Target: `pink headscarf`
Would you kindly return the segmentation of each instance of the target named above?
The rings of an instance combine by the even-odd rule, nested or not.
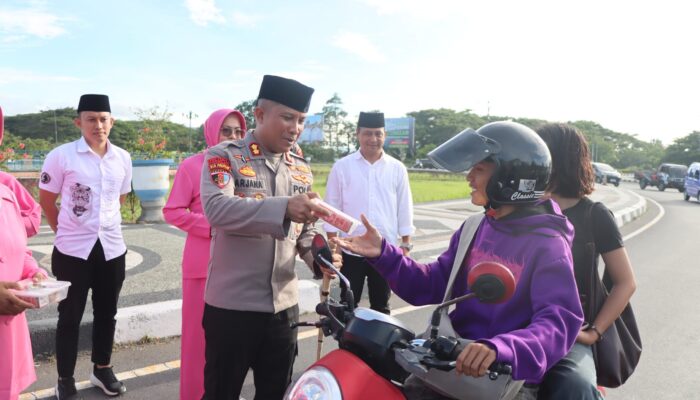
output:
[[[4,131],[4,124],[2,108],[0,106],[0,144],[2,144],[2,140]]]
[[[204,123],[204,130],[205,140],[209,148],[219,143],[219,132],[224,121],[230,114],[236,115],[239,120],[242,129],[245,135],[246,129],[246,124],[245,119],[242,113],[233,109],[220,109],[213,112]]]

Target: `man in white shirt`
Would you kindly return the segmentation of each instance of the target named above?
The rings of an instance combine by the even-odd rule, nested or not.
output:
[[[360,112],[356,134],[360,149],[336,162],[332,168],[327,181],[326,202],[349,215],[359,220],[362,213],[372,221],[387,241],[402,248],[406,256],[412,248],[411,235],[414,231],[412,197],[406,168],[402,163],[384,152],[383,147],[386,135],[383,113]],[[359,304],[366,277],[371,308],[382,313],[390,314],[390,308],[388,303],[391,292],[386,281],[361,257],[343,252],[343,274],[347,276],[356,300]],[[323,224],[329,239],[337,236],[340,232],[332,226]],[[361,225],[352,235],[363,235],[365,228]]]
[[[83,135],[80,139],[57,147],[46,156],[40,179],[40,203],[50,227],[56,234],[52,256],[52,271],[57,279],[71,282],[68,297],[58,305],[59,314],[56,335],[56,357],[59,378],[55,393],[59,400],[76,398],[77,393],[73,376],[76,363],[79,329],[87,298],[88,290],[92,289],[93,318],[92,352],[93,371],[89,379],[109,396],[125,393],[126,387],[115,377],[110,364],[114,336],[118,298],[125,276],[125,263],[126,247],[122,236],[120,207],[131,188],[132,169],[130,156],[126,151],[110,143],[108,138],[113,122],[108,96],[88,94],[81,96],[75,123]],[[55,202],[61,196],[60,211]]]

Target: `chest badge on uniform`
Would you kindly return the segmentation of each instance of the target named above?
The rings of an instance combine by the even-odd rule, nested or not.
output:
[[[261,151],[260,146],[256,143],[251,143],[249,146],[250,151],[252,155],[256,156],[260,156],[261,155]]]
[[[311,185],[313,183],[312,182],[311,178],[305,175],[292,175],[292,178],[297,181],[303,183],[307,185]]]
[[[249,177],[255,177],[256,175],[256,173],[250,165],[245,165],[239,169],[238,172],[242,175]]]
[[[212,181],[217,187],[222,188],[229,184],[231,180],[231,167],[230,162],[227,158],[221,157],[214,157],[208,160],[208,167],[209,171]]]
[[[307,173],[311,173],[311,172],[310,168],[305,165],[303,165],[297,164],[299,165],[295,165],[292,169],[293,169],[299,172],[309,174]]]

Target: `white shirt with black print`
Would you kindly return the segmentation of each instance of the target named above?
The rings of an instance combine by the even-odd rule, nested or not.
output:
[[[83,259],[87,259],[98,238],[103,246],[106,260],[110,260],[124,254],[126,249],[121,230],[120,195],[129,193],[131,189],[132,167],[129,153],[122,149],[108,142],[107,152],[101,157],[91,150],[82,136],[79,140],[61,145],[50,152],[44,162],[39,184],[39,188],[60,195],[61,201],[55,245],[62,253]]]

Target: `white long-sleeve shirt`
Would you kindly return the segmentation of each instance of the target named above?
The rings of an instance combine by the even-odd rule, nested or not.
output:
[[[361,214],[365,214],[369,221],[376,226],[380,233],[390,244],[398,245],[400,237],[414,234],[412,197],[406,167],[399,161],[385,153],[373,164],[367,161],[359,150],[339,160],[334,164],[328,177],[325,201],[334,207],[359,220]],[[331,225],[323,224],[326,232],[345,234]],[[366,230],[362,224],[353,232],[353,236],[362,235]]]

